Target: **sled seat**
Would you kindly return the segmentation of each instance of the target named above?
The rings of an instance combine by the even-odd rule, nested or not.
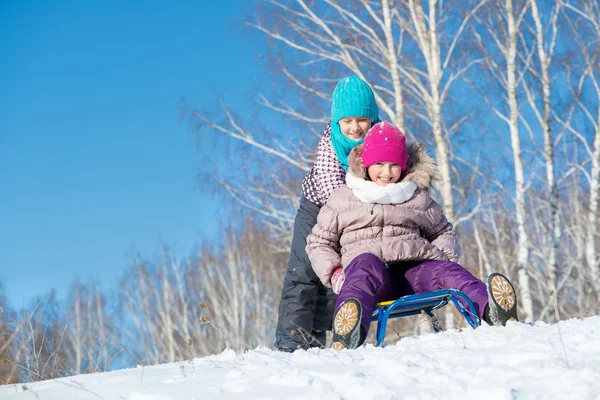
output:
[[[436,320],[432,312],[443,307],[451,301],[462,315],[470,326],[474,328],[480,326],[480,321],[473,303],[469,297],[460,291],[452,289],[441,290],[404,296],[396,300],[381,302],[377,304],[371,320],[372,322],[377,321],[377,329],[376,333],[377,341],[376,346],[381,346],[384,341],[388,319],[409,316],[424,313]],[[434,332],[440,331],[440,327],[433,323]],[[457,300],[462,299],[467,305],[467,309]]]

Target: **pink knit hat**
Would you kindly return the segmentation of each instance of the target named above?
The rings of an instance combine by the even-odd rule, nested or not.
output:
[[[406,138],[400,129],[386,121],[373,125],[366,135],[361,156],[365,169],[373,164],[381,162],[392,162],[398,164],[405,171],[408,158],[408,154],[406,144]]]

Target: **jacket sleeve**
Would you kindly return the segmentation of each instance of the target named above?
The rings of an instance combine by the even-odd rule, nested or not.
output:
[[[317,218],[317,223],[314,227],[311,234],[307,238],[306,251],[316,274],[325,286],[331,287],[331,276],[334,270],[341,265],[340,246],[341,227],[339,221],[339,213],[327,203],[321,209]]]
[[[426,213],[428,224],[422,227],[425,238],[442,251],[451,262],[458,262],[460,255],[460,247],[452,224],[446,218],[440,205],[432,199],[431,203]]]
[[[345,172],[342,167],[333,148],[330,135],[331,129],[329,121],[325,134],[319,144],[314,165],[316,185],[318,186],[319,196],[325,204],[333,191],[339,187],[345,185]]]

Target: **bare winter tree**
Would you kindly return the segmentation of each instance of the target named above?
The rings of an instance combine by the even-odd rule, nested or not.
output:
[[[230,232],[226,239],[233,245],[225,246],[218,256],[202,254],[194,261],[199,270],[198,283],[202,283],[205,302],[208,307],[208,317],[222,346],[226,346],[239,350],[255,347],[269,342],[269,338],[273,335],[277,309],[277,302],[281,288],[280,266],[283,261],[284,254],[278,257],[265,257],[268,251],[268,244],[264,242],[265,236],[257,229],[246,231],[240,238]]]
[[[530,10],[535,23],[535,27],[540,74],[536,75],[540,78],[542,90],[542,110],[541,113],[527,85],[524,86],[530,105],[534,112],[543,132],[547,187],[550,210],[549,224],[553,227],[551,231],[551,245],[549,251],[547,265],[547,272],[551,291],[556,293],[557,270],[558,268],[557,261],[559,250],[561,231],[559,208],[559,198],[556,180],[554,149],[555,145],[551,130],[551,91],[550,64],[552,60],[558,32],[557,19],[560,12],[560,2],[555,3],[550,13],[550,39],[546,40],[545,30],[539,12],[537,0],[530,0]],[[552,296],[556,318],[559,319],[557,296]]]
[[[116,343],[113,323],[114,319],[108,314],[105,300],[99,285],[91,283],[85,286],[77,282],[71,287],[71,297],[66,306],[65,317],[60,320],[66,328],[63,349],[67,362],[67,368],[77,374],[85,372],[103,372],[108,370],[111,362],[121,353],[120,346]]]
[[[281,288],[279,272],[279,266],[282,261],[268,251],[268,233],[251,223],[247,223],[238,228],[244,233],[238,233],[234,230],[223,236],[223,245],[217,247],[200,244],[197,256],[187,260],[181,260],[164,248],[160,260],[153,265],[138,258],[131,272],[123,282],[120,299],[120,309],[125,322],[122,329],[128,342],[135,340],[138,346],[130,350],[137,362],[150,364],[183,360],[219,352],[228,347],[240,351],[267,344],[273,334],[277,295]]]
[[[413,40],[419,50],[417,54],[422,61],[409,63],[410,59],[414,60],[414,51],[407,54],[405,59],[397,65],[401,72],[404,81],[413,93],[415,99],[423,99],[423,108],[427,114],[419,114],[431,128],[436,150],[436,157],[440,173],[440,188],[445,214],[451,222],[456,223],[463,219],[455,216],[451,161],[452,157],[449,144],[450,135],[456,132],[466,119],[464,115],[452,125],[443,110],[445,104],[451,96],[452,86],[466,71],[481,60],[468,53],[460,54],[459,46],[471,19],[487,1],[478,2],[472,5],[462,2],[464,13],[457,12],[458,3],[452,2],[446,3],[436,0],[429,0],[425,2],[418,0],[410,0],[406,3],[399,2],[394,13],[398,27],[407,27],[408,36]]]
[[[6,300],[2,292],[0,284],[0,385],[8,384],[16,382],[16,378],[14,362],[14,350],[16,342],[15,340],[17,333],[15,329],[15,325],[13,319],[10,315],[10,310],[8,309]]]
[[[600,5],[594,0],[583,0],[582,1],[562,2],[572,33],[577,40],[584,62],[583,69],[579,83],[579,93],[575,95],[578,106],[593,130],[593,144],[590,150],[591,168],[588,176],[589,184],[589,202],[587,216],[587,232],[585,238],[585,256],[592,284],[597,297],[600,293],[600,266],[598,260],[597,240],[598,230],[598,192],[600,181],[600,104],[599,55],[600,46],[597,41],[600,37]],[[591,86],[590,91],[596,98],[594,103],[588,99],[582,90],[587,83]],[[581,135],[579,131],[574,133],[585,142],[585,135]]]
[[[189,292],[186,287],[177,286],[177,277],[181,272],[176,260],[167,257],[162,259],[155,267],[138,258],[127,277],[123,280],[120,292],[119,308],[123,319],[122,330],[123,336],[126,342],[136,343],[136,347],[129,349],[137,363],[148,364],[177,361],[189,358],[187,343],[193,337],[188,331],[195,321],[199,321],[199,313],[189,315],[190,308],[193,307],[199,310],[199,303],[193,306],[187,296]],[[186,327],[181,325],[187,323]]]
[[[478,17],[478,21],[500,52],[505,66],[498,65],[493,56],[489,53],[488,44],[482,37],[477,30],[473,31],[477,38],[480,50],[486,55],[484,59],[488,69],[497,79],[506,92],[508,107],[508,114],[494,107],[493,111],[509,126],[515,182],[515,214],[517,234],[517,270],[520,293],[520,303],[522,312],[525,319],[533,319],[533,306],[528,272],[529,266],[529,238],[526,228],[526,222],[525,175],[522,154],[521,138],[519,131],[519,103],[517,97],[518,87],[523,76],[518,67],[517,48],[519,37],[520,27],[528,7],[528,3],[524,1],[517,2],[516,8],[511,0],[495,1],[487,10],[486,17]],[[529,63],[530,59],[526,56],[525,63]],[[503,28],[501,22],[506,24]]]
[[[515,198],[518,239],[518,252],[517,267],[521,298],[521,305],[525,319],[533,319],[533,307],[531,296],[528,271],[529,253],[528,235],[525,226],[526,215],[525,210],[525,191],[524,168],[521,156],[521,140],[519,134],[519,112],[517,98],[517,74],[516,57],[519,26],[525,9],[518,10],[516,19],[512,0],[505,0],[505,10],[507,18],[508,41],[503,49],[506,61],[507,92],[510,114],[507,123],[509,123],[515,173]]]
[[[50,379],[66,376],[70,374],[66,365],[67,359],[62,345],[65,335],[65,328],[60,322],[60,311],[55,292],[51,290],[47,295],[39,297],[33,302],[33,306],[19,311],[15,319],[15,329],[16,335],[14,339],[15,343],[13,358],[17,380],[26,382]]]

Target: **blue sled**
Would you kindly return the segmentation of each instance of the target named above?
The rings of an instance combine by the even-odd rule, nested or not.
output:
[[[377,342],[376,346],[381,346],[384,340],[388,319],[420,314],[424,312],[431,317],[435,318],[432,312],[443,307],[451,301],[457,309],[464,317],[469,325],[474,328],[478,327],[480,323],[474,304],[468,296],[458,290],[450,289],[404,296],[394,301],[381,302],[376,305],[376,310],[373,314],[372,321],[377,321]],[[459,297],[468,305],[468,310],[458,301]],[[434,323],[434,329],[437,333],[440,329]]]

